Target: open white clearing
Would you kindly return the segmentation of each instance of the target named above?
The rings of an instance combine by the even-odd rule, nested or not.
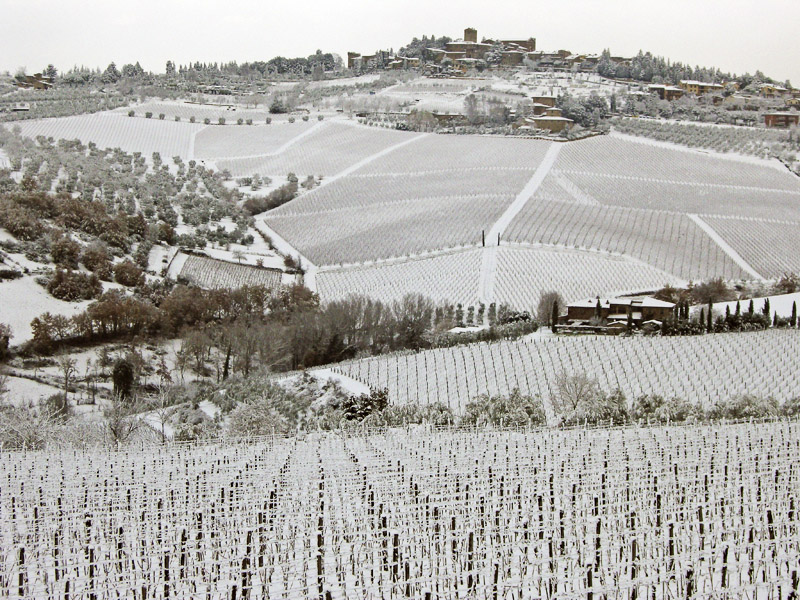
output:
[[[31,321],[46,312],[70,317],[81,312],[88,306],[89,302],[85,301],[72,303],[59,300],[53,297],[31,277],[24,277],[19,279],[0,283],[0,323],[7,323],[12,329],[12,344],[19,344],[29,340],[32,336]]]

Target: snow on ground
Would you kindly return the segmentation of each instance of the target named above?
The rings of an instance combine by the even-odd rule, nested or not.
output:
[[[765,166],[770,167],[782,172],[786,172],[786,167],[778,159],[766,159],[755,156],[735,153],[724,153],[702,148],[693,148],[675,143],[660,141],[644,136],[639,136],[622,133],[612,128],[610,135],[613,137],[633,142],[666,149],[704,155],[731,161],[752,164],[763,167]],[[690,124],[695,125],[692,121]]]
[[[342,78],[337,78],[321,81],[313,81],[308,84],[308,89],[343,86],[355,86],[361,84],[366,84],[374,82],[380,78],[380,74],[376,73],[356,77]]]
[[[168,439],[172,439],[174,436],[174,429],[169,423],[163,423],[157,411],[153,411],[145,413],[140,413],[139,418],[156,432],[161,433]]]
[[[335,373],[329,369],[315,369],[308,372],[320,382],[335,381],[345,390],[352,394],[357,395],[365,394],[368,395],[372,392],[369,387],[361,382],[341,374]]]
[[[261,250],[257,251],[251,247],[231,244],[231,251],[222,249],[212,248],[205,248],[201,251],[210,257],[237,264],[256,266],[258,261],[261,260],[264,267],[283,269],[284,265],[283,258],[268,250]],[[233,255],[233,251],[240,251],[243,255],[241,259]]]
[[[794,302],[800,310],[800,292],[797,293],[769,296],[770,308],[770,318],[772,319],[776,313],[779,317],[788,318],[791,316],[792,306]],[[735,314],[737,301],[717,303],[713,304],[713,312],[715,316],[720,316],[724,315],[726,311],[726,307],[730,309],[731,314]],[[761,313],[765,303],[766,298],[753,298],[754,312]],[[745,312],[749,309],[750,299],[739,301],[741,312]],[[691,307],[690,313],[694,315],[700,312],[701,309],[706,308],[703,304]]]
[[[207,415],[210,419],[214,419],[221,411],[218,405],[215,404],[209,400],[204,400],[198,404],[198,408]]]
[[[5,323],[11,326],[13,335],[11,344],[20,344],[30,339],[32,335],[30,324],[33,319],[46,312],[70,317],[83,311],[89,305],[90,301],[85,301],[73,303],[62,301],[52,297],[44,288],[34,281],[33,277],[24,277],[19,279],[0,283],[0,323]]]
[[[40,401],[60,392],[58,388],[29,379],[21,377],[16,377],[10,376],[6,382],[7,392],[3,399],[3,401],[14,406],[24,406],[30,403],[35,405]]]
[[[177,248],[159,245],[154,245],[151,249],[148,259],[148,265],[147,270],[160,274],[162,269],[166,267],[177,252]]]

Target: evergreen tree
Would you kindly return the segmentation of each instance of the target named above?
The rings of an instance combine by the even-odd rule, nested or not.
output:
[[[737,300],[735,315],[737,319],[741,316],[741,311],[740,302]],[[751,309],[752,309],[752,299],[750,305]],[[752,314],[752,310],[751,310],[751,314]]]
[[[496,326],[496,305],[493,301],[489,306],[488,311],[488,315],[487,315],[490,328]]]
[[[748,314],[752,316],[754,313],[754,304],[752,298],[749,303],[748,312]]]
[[[707,319],[706,326],[706,330],[709,334],[713,331],[713,303],[709,300],[708,309]],[[702,324],[702,318],[701,321]]]
[[[554,334],[557,330],[557,326],[559,313],[558,301],[557,300],[553,302],[552,310],[551,323],[551,329]]]
[[[790,320],[790,324],[793,328],[797,326],[797,309],[796,302],[793,301],[791,316]]]
[[[766,316],[769,317],[771,313],[771,309],[770,305],[769,298],[766,298],[762,309],[762,313]]]

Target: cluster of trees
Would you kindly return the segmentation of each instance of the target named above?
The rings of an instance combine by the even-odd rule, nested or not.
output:
[[[53,140],[42,137],[31,140],[0,128],[0,144],[9,155],[13,169],[22,170],[23,178],[19,184],[0,171],[0,223],[20,240],[14,251],[23,252],[33,260],[47,261],[52,241],[63,228],[80,234],[85,240],[105,243],[112,255],[120,256],[131,251],[135,244],[142,254],[132,257],[142,266],[146,265],[144,251],[150,248],[141,241],[186,245],[190,247],[204,247],[208,242],[250,244],[253,238],[247,232],[252,220],[238,204],[245,196],[237,189],[229,189],[225,184],[231,174],[208,170],[194,161],[185,162],[179,157],[172,158],[178,172],[171,172],[158,153],[152,155],[152,168],[140,153],[127,154],[118,149],[100,150],[93,144],[83,145],[79,141]],[[195,226],[194,233],[177,235],[174,230],[178,223],[176,205],[180,207],[185,223]],[[231,218],[237,225],[232,231],[211,224],[224,218]],[[40,190],[55,189],[54,194]],[[100,279],[108,279],[98,272]]]
[[[568,427],[588,425],[621,425],[651,423],[684,423],[800,416],[800,395],[781,404],[772,398],[741,395],[718,401],[706,408],[682,398],[666,398],[657,394],[646,394],[629,401],[621,391],[604,392],[595,381],[584,374],[559,374],[550,403],[555,413],[549,424],[544,403],[540,397],[527,395],[514,388],[510,394],[480,395],[467,402],[463,415],[455,414],[449,406],[437,403],[429,405],[390,405],[387,390],[373,390],[368,394],[352,395],[333,382],[320,382],[305,373],[292,381],[279,384],[265,377],[231,378],[223,386],[208,386],[192,401],[210,400],[219,406],[224,414],[230,414],[228,431],[223,431],[214,426],[191,430],[192,436],[223,435],[248,436],[290,432],[296,430],[335,429],[355,426],[374,427],[392,427],[426,423],[434,426],[489,427]]]
[[[298,190],[298,179],[292,172],[287,177],[287,183],[270,192],[265,196],[252,196],[247,199],[242,206],[243,210],[250,215],[256,215],[280,206],[290,201],[296,197]]]
[[[646,82],[677,84],[681,79],[690,79],[707,82],[718,82],[732,79],[731,74],[721,72],[718,68],[694,67],[677,62],[671,62],[666,58],[654,56],[649,52],[639,51],[637,55],[633,57],[629,65],[612,61],[610,50],[606,49],[602,53],[597,69],[598,74],[608,78],[629,79]]]
[[[497,125],[504,125],[508,123],[510,118],[510,109],[508,105],[500,99],[483,95],[477,95],[473,93],[468,95],[464,101],[465,117],[470,125],[478,125],[482,124]]]
[[[414,37],[410,43],[402,47],[398,51],[398,55],[411,58],[419,58],[425,62],[432,59],[429,49],[444,49],[447,43],[451,42],[452,38],[446,36],[438,37],[432,35],[429,37],[423,34],[422,38]]]
[[[576,98],[566,92],[557,98],[556,103],[557,107],[561,109],[564,117],[571,119],[577,124],[585,128],[595,128],[600,122],[608,117],[611,110],[608,101],[603,97],[593,91],[589,96],[582,98]]]

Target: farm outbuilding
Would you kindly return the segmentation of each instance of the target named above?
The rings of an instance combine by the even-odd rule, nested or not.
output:
[[[650,297],[626,298],[605,298],[595,297],[571,303],[567,307],[567,315],[566,319],[568,322],[580,320],[587,321],[597,317],[609,321],[627,321],[629,312],[632,321],[637,327],[648,321],[662,321],[673,315],[674,303],[663,301]]]
[[[787,128],[800,125],[800,112],[772,112],[764,115],[765,126],[772,128]]]

